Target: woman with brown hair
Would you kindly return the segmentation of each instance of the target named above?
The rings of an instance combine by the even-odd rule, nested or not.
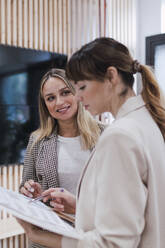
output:
[[[165,240],[164,230],[165,224],[165,199],[164,195],[165,181],[165,110],[162,106],[161,92],[153,74],[147,66],[141,64],[132,58],[126,46],[115,40],[110,38],[99,38],[84,46],[72,56],[68,63],[67,70],[67,74],[68,78],[75,82],[79,99],[88,110],[93,114],[98,114],[110,111],[116,119],[111,126],[106,129],[99,139],[95,152],[91,156],[80,181],[76,204],[72,201],[73,197],[66,192],[55,191],[50,193],[49,197],[45,197],[45,201],[49,198],[56,197],[56,200],[51,200],[55,203],[59,198],[64,209],[69,205],[76,208],[76,229],[83,231],[82,240],[75,240],[52,233],[46,232],[42,238],[39,237],[40,229],[34,229],[31,225],[21,221],[21,223],[31,239],[34,239],[43,244],[47,242],[46,238],[49,238],[49,247],[96,248],[164,248]],[[143,89],[140,95],[135,95],[133,88],[134,79],[133,74],[140,73],[142,77]],[[47,191],[42,194],[45,195],[50,191]]]

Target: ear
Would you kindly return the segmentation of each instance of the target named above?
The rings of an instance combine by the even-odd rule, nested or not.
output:
[[[112,86],[116,84],[117,84],[118,72],[116,68],[117,67],[111,66],[107,68],[107,77],[109,80],[109,81],[112,85]]]

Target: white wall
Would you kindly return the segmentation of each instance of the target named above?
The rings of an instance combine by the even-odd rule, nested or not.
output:
[[[145,64],[145,37],[148,36],[155,35],[161,33],[161,3],[164,2],[165,2],[165,0],[137,0],[137,50],[136,48],[137,59],[143,64]]]

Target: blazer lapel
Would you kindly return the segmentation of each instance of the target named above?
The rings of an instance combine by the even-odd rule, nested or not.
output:
[[[45,164],[44,162],[43,168],[44,166],[44,171],[49,188],[55,187],[59,187],[59,182],[57,168],[58,165],[56,164],[58,163],[57,158],[57,136],[56,134],[52,136],[51,137],[44,141],[43,148],[43,153]]]
[[[84,176],[90,162],[95,152],[95,148],[94,148],[88,160],[86,165],[83,170],[79,180],[77,191],[77,200],[79,197],[81,186],[83,179]]]

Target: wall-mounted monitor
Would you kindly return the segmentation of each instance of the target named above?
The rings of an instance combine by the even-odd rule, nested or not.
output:
[[[24,155],[30,133],[36,129],[39,125],[38,104],[38,94],[40,82],[43,75],[52,67],[65,69],[67,59],[67,55],[48,52],[2,45],[0,45],[0,121],[0,165],[14,164],[18,164],[23,162]]]
[[[146,64],[152,66],[154,69],[155,74],[160,86],[163,91],[163,92],[165,96],[165,82],[164,84],[165,78],[164,62],[165,60],[165,34],[163,33],[161,34],[155,35],[147,37],[146,38]]]

